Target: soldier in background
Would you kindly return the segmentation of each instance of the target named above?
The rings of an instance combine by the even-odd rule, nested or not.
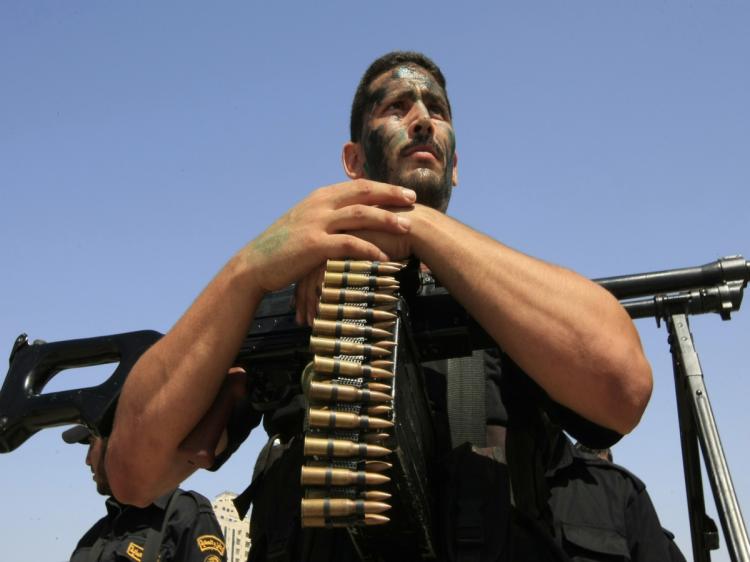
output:
[[[611,448],[594,449],[577,442],[574,447],[563,435],[556,467],[546,476],[550,492],[550,504],[556,528],[556,537],[573,561],[597,559],[602,556],[626,555],[631,562],[685,562],[685,558],[675,543],[673,534],[662,527],[645,485],[638,477],[623,467],[614,463]],[[597,556],[593,556],[592,548],[596,548]]]
[[[63,432],[62,437],[66,443],[88,444],[86,463],[91,469],[98,493],[109,496],[105,502],[107,514],[92,526],[80,540],[71,557],[71,562],[106,562],[120,560],[133,560],[137,562],[148,562],[144,554],[150,542],[153,555],[149,558],[163,562],[226,562],[226,551],[223,535],[210,503],[205,497],[195,492],[177,489],[158,498],[149,506],[142,508],[122,504],[112,497],[104,462],[107,446],[107,439],[94,436],[86,426],[78,425]]]

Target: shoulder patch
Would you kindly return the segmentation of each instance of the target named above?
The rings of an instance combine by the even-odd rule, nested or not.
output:
[[[144,548],[133,542],[129,542],[126,552],[127,556],[136,561],[136,562],[140,562],[142,558],[143,554]]]
[[[214,535],[201,535],[196,540],[198,547],[201,552],[212,551],[219,554],[219,556],[223,556],[225,551],[225,546],[223,540]],[[213,562],[210,558],[206,558],[207,562]]]

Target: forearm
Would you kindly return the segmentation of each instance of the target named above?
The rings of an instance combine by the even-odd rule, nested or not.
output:
[[[348,229],[370,228],[380,232],[403,234],[409,229],[396,215],[382,207],[410,208],[416,197],[415,193],[400,187],[365,180],[318,188],[247,245],[223,268],[170,331],[141,358],[131,372],[121,394],[107,456],[107,469],[112,489],[119,500],[136,505],[147,504],[166,489],[176,486],[185,474],[186,455],[178,447],[200,422],[212,404],[240,346],[259,303],[265,293],[282,288],[314,270],[327,259],[350,255],[363,259],[388,259],[376,245],[344,233]]]
[[[594,283],[571,271],[522,254],[436,211],[421,207],[412,216],[411,244],[413,252],[430,267],[441,281],[498,343],[553,399],[595,422],[623,433],[630,431],[640,418],[650,395],[651,379],[650,369],[642,351],[638,335],[629,317],[613,296]]]
[[[214,401],[245,335],[255,310],[264,293],[254,285],[252,272],[247,262],[239,254],[222,269],[170,331],[139,360],[129,375],[120,397],[113,431],[108,448],[107,467],[112,487],[119,500],[134,504],[146,503],[164,491],[174,487],[195,468],[187,464],[178,450],[180,444],[198,424]]]

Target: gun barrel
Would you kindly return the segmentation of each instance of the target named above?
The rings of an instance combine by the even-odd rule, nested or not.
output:
[[[698,266],[651,272],[596,279],[593,280],[612,293],[619,299],[623,299],[672,292],[699,287],[717,285],[734,281],[741,281],[745,286],[750,279],[750,261],[745,260],[742,256],[728,256],[702,266]]]

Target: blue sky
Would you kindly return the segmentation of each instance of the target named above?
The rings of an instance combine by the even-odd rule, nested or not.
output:
[[[8,353],[19,332],[51,341],[144,329],[168,330],[225,260],[313,188],[343,180],[339,150],[347,137],[349,104],[359,77],[370,60],[391,49],[421,49],[438,62],[448,78],[458,143],[460,184],[452,200],[450,214],[516,249],[596,277],[696,265],[730,254],[750,255],[748,196],[750,137],[749,5],[738,2],[514,2],[414,5],[399,3],[243,3],[50,2],[0,3],[0,259],[0,353]],[[63,445],[57,428],[38,433],[14,453],[1,456],[0,513],[4,558],[65,561],[82,533],[104,512],[79,447]],[[636,322],[655,374],[655,394],[640,426],[614,449],[615,458],[645,480],[665,526],[673,530],[685,551],[689,541],[670,359],[665,332],[650,319]],[[708,388],[741,504],[750,510],[747,440],[749,312],[743,309],[728,323],[715,316],[694,318],[692,324]],[[263,436],[259,431],[219,473],[195,475],[186,485],[212,497],[222,491],[244,489]],[[89,371],[70,372],[70,386],[85,385]]]

